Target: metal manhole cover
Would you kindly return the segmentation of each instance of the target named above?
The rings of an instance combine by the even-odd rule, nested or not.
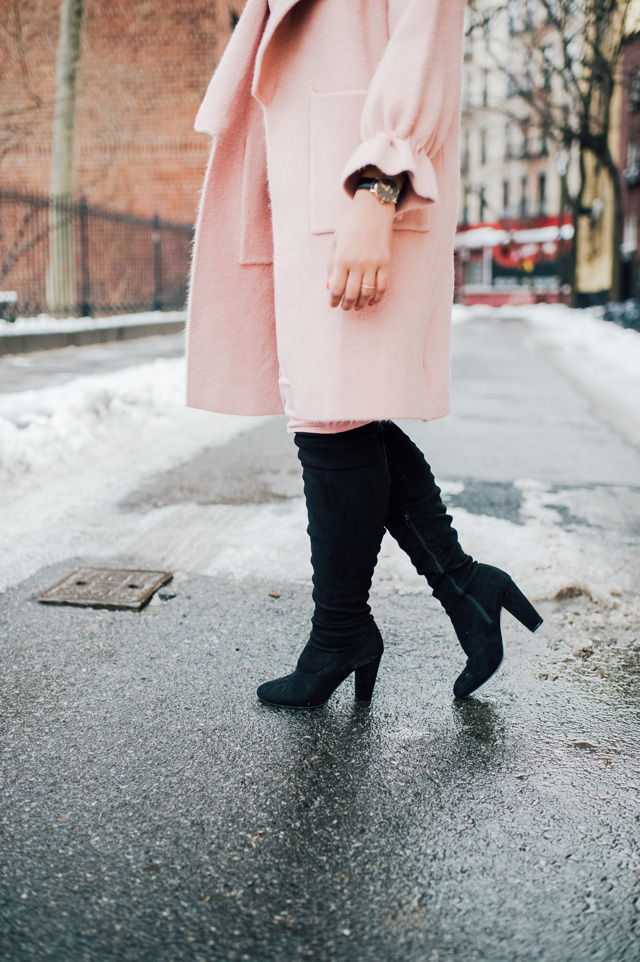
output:
[[[96,568],[87,567],[78,569],[38,595],[37,600],[42,603],[71,605],[96,608],[139,610],[146,604],[157,589],[171,580],[174,574],[168,572],[143,570]]]

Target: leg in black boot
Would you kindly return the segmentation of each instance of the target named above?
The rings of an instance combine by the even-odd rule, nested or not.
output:
[[[542,624],[542,619],[507,573],[498,568],[476,562],[463,552],[431,470],[421,451],[393,422],[383,422],[385,447],[391,481],[390,506],[386,527],[410,558],[419,573],[424,575],[450,618],[459,641],[468,659],[467,665],[454,684],[454,695],[459,698],[466,697],[488,680],[500,666],[503,656],[503,646],[500,623],[501,608],[506,608],[532,632]]]
[[[368,598],[373,573],[379,552],[389,505],[389,479],[379,422],[373,422],[358,428],[336,434],[295,433],[295,441],[302,466],[312,555],[314,611],[311,634],[292,674],[261,685],[257,697],[268,703],[289,707],[317,707],[325,703],[332,693],[347,676],[355,672],[356,699],[367,701],[371,699],[383,647],[382,639],[371,614]]]

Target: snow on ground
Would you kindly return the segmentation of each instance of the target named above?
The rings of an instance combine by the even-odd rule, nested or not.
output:
[[[62,385],[0,396],[0,591],[24,579],[44,565],[75,556],[90,564],[121,564],[236,577],[257,576],[277,586],[289,581],[311,581],[303,493],[268,504],[220,505],[175,504],[138,513],[118,506],[144,479],[185,462],[206,447],[220,445],[267,420],[213,414],[186,408],[184,358],[152,362],[108,373],[78,377]],[[551,491],[534,479],[521,479],[524,525],[456,509],[454,521],[468,552],[505,568],[526,585],[534,600],[552,599],[557,591],[572,586],[594,601],[594,618],[602,608],[615,610],[621,591],[628,598],[637,597],[637,561],[603,545],[593,552],[588,530],[572,531],[558,523]],[[612,420],[640,424],[640,333],[625,331],[586,312],[572,312],[562,308],[528,307],[491,314],[521,318],[534,340],[601,399],[606,395]],[[373,590],[398,595],[427,593],[426,585],[389,535],[384,540]],[[619,620],[627,625],[640,623],[640,605],[625,602],[618,610]],[[488,310],[456,307],[456,323],[470,322]],[[443,480],[444,496],[455,490]]]
[[[550,360],[589,397],[597,413],[635,446],[640,446],[640,333],[601,319],[592,311],[571,309],[563,305],[539,304],[526,306],[493,308],[482,305],[466,306],[454,305],[454,318],[458,323],[483,318],[499,318],[519,319],[526,324],[534,341],[545,350]]]
[[[184,404],[184,360],[180,359],[161,360],[100,375],[80,376],[62,385],[0,395],[0,478],[9,479],[26,474],[38,474],[53,469],[58,471],[73,463],[85,448],[100,445],[100,456],[109,448],[110,441],[116,445],[119,432],[137,426],[143,433],[150,423],[172,417]]]
[[[41,567],[73,555],[109,557],[125,550],[146,520],[118,510],[118,502],[150,475],[183,464],[204,448],[224,444],[235,436],[253,428],[265,419],[214,414],[185,407],[185,358],[156,361],[100,375],[78,377],[60,386],[0,395],[0,591],[24,579]]]
[[[13,323],[0,318],[0,337],[7,337],[19,335],[77,331],[160,323],[165,322],[186,321],[186,311],[158,311],[101,317],[78,317],[56,318],[43,314],[33,317],[18,317]]]

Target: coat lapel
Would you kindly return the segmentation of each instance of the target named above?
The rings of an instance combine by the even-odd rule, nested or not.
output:
[[[281,24],[289,13],[301,0],[269,0],[270,15],[256,55],[252,89],[252,95],[264,103],[268,101],[269,93],[273,86],[275,79],[270,71],[264,69],[267,64],[267,51]]]
[[[268,0],[248,0],[243,12],[214,73],[198,112],[194,125],[196,130],[216,135],[232,121],[238,97],[242,96],[243,88],[250,82],[253,64],[268,16]]]
[[[246,97],[246,86],[251,84],[251,92],[257,99],[264,100],[269,85],[263,84],[261,74],[266,52],[279,26],[292,8],[302,0],[248,0],[240,19],[211,80],[196,117],[195,129],[215,135],[233,121],[239,106],[238,98]]]

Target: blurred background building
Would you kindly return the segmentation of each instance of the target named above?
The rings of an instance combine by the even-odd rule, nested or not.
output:
[[[631,30],[623,45],[622,73],[625,80],[621,89],[620,157],[625,224],[622,252],[622,298],[640,299],[640,260],[638,244],[638,226],[640,222],[640,16],[631,23]]]
[[[573,233],[565,186],[569,164],[576,159],[553,138],[541,110],[534,110],[520,94],[537,86],[552,87],[553,37],[545,37],[545,8],[536,0],[502,4],[482,0],[468,9],[463,74],[461,185],[458,244],[458,293],[466,303],[517,304],[556,300],[569,297],[563,272]],[[537,75],[525,53],[532,44],[547,44],[548,69]]]
[[[462,175],[458,245],[458,297],[466,302],[513,303],[560,300],[584,306],[638,295],[637,243],[640,179],[637,169],[640,149],[640,47],[637,31],[640,25],[640,4],[635,0],[553,0],[469,0],[463,80]]]

